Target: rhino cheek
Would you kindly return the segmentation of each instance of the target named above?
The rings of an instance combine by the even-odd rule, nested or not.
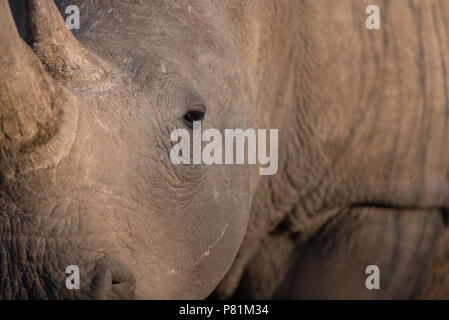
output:
[[[230,267],[241,243],[247,224],[250,200],[247,183],[248,168],[244,166],[231,166],[227,167],[215,166],[208,167],[204,178],[198,183],[182,184],[177,191],[171,186],[175,183],[167,181],[170,175],[166,171],[168,166],[160,163],[152,163],[153,185],[146,195],[151,195],[155,208],[145,223],[140,216],[135,223],[136,228],[133,237],[140,238],[133,246],[139,253],[139,260],[134,259],[137,283],[136,294],[141,297],[150,298],[205,298],[215,287]],[[138,247],[142,242],[144,246]]]

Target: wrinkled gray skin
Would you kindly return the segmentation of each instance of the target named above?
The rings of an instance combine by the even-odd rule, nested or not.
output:
[[[3,64],[10,66],[2,75],[2,132],[0,219],[0,298],[205,298],[217,287],[215,297],[325,297],[400,298],[421,297],[430,268],[446,231],[440,212],[449,206],[449,166],[448,135],[449,105],[446,71],[449,56],[447,18],[449,6],[437,0],[413,1],[304,0],[278,1],[102,1],[56,1],[62,12],[67,4],[77,4],[81,10],[81,30],[74,32],[82,47],[59,29],[55,34],[64,35],[55,40],[39,31],[45,20],[40,14],[31,15],[31,23],[20,19],[22,7],[18,4],[16,21],[22,36],[35,49],[18,51],[28,61],[20,67],[37,78],[40,87],[20,91],[26,84],[7,78],[16,71],[12,54],[2,42]],[[273,177],[259,177],[256,166],[174,165],[169,162],[170,132],[176,128],[189,128],[182,116],[200,104],[207,109],[202,128],[279,128],[279,172]],[[364,292],[364,267],[369,264],[379,264],[387,278],[396,280],[379,295]],[[364,28],[365,7],[378,2],[383,13],[383,31],[369,31]],[[65,267],[74,264],[81,268],[81,291],[70,291],[65,288]],[[47,94],[30,106],[28,95],[36,90]],[[12,47],[21,45],[11,32],[1,37]],[[7,30],[6,0],[2,0],[2,31]],[[14,106],[23,105],[32,111],[29,117]]]

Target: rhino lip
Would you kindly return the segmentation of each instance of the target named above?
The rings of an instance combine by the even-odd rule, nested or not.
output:
[[[95,275],[92,281],[90,294],[91,298],[102,300],[106,299],[115,300],[127,300],[136,298],[135,292],[136,284],[135,278],[133,272],[123,263],[113,258],[107,256],[97,261],[95,269]]]

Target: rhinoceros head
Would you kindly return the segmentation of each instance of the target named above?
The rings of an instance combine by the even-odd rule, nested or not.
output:
[[[253,125],[250,103],[245,91],[241,62],[231,36],[224,26],[224,17],[218,9],[199,4],[191,6],[177,2],[115,1],[70,1],[81,9],[81,28],[75,36],[66,27],[54,1],[34,0],[24,4],[29,13],[28,45],[19,36],[6,0],[0,0],[1,77],[1,88],[0,223],[0,298],[203,298],[209,294],[228,270],[238,250],[246,229],[252,190],[250,167],[245,165],[173,165],[169,156],[173,143],[169,135],[177,127],[192,131],[192,120],[201,120],[203,129],[245,128]],[[80,271],[80,289],[68,290],[65,284],[67,267],[75,265]]]

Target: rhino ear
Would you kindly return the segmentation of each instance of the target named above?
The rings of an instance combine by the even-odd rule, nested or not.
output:
[[[32,44],[36,54],[47,68],[47,70],[53,78],[60,80],[89,81],[95,81],[100,80],[105,76],[106,72],[97,59],[78,41],[67,27],[53,0],[28,0],[32,39]]]

